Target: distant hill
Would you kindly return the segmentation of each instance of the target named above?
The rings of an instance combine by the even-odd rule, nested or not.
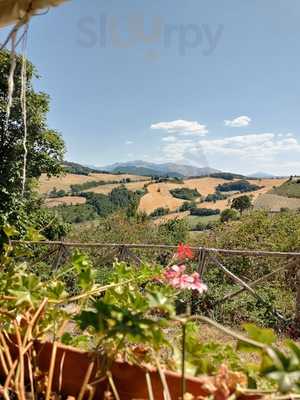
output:
[[[169,177],[175,177],[182,178],[185,176],[181,174],[176,172],[171,172],[167,173],[149,168],[145,167],[129,166],[119,166],[114,169],[109,171],[111,173],[118,174],[120,173],[125,174],[129,174],[145,176],[155,176],[164,177],[168,176]]]
[[[82,165],[77,163],[66,161],[64,161],[63,165],[65,172],[74,174],[83,175],[88,175],[94,171],[88,167]]]
[[[193,166],[174,163],[153,163],[140,160],[128,162],[121,163],[117,163],[101,168],[110,172],[134,173],[141,175],[152,175],[164,176],[177,177],[184,178],[182,177],[204,176],[219,172],[221,172],[217,170],[209,167],[199,167]]]
[[[248,176],[248,177],[262,179],[275,178],[275,176],[271,174],[266,172],[265,172],[260,171],[253,173],[249,175]]]
[[[241,179],[247,179],[247,177],[243,175],[227,172],[218,172],[214,173],[211,173],[210,176],[211,177],[228,180]]]
[[[104,170],[103,169],[88,165],[83,165],[78,163],[67,161],[63,161],[63,165],[65,172],[72,174],[83,175],[88,175],[92,173],[100,173],[98,172],[104,173],[108,173],[108,171]]]

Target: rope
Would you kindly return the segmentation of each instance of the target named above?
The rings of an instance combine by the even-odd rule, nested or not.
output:
[[[23,157],[22,183],[22,197],[24,196],[26,181],[27,157],[28,153],[27,144],[27,138],[28,134],[27,129],[27,112],[26,101],[27,79],[27,67],[26,54],[25,56],[26,50],[27,40],[28,28],[28,24],[26,24],[22,38],[22,58],[21,81],[21,95],[20,99],[21,103],[22,114],[24,130],[24,134],[22,144],[24,152]]]
[[[11,52],[10,59],[11,63],[10,68],[8,79],[8,94],[6,111],[6,115],[4,127],[4,135],[6,135],[8,130],[10,116],[13,99],[14,85],[14,75],[16,67],[16,55],[15,51],[16,47],[16,39],[17,31],[14,31],[11,36]]]
[[[1,44],[0,51],[2,51],[4,49],[9,42],[11,40],[15,40],[17,33],[19,29],[23,24],[22,20],[20,20],[13,28],[8,35],[6,39],[2,45]]]

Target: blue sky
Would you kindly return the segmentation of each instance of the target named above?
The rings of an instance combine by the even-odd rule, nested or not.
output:
[[[34,87],[51,95],[51,110],[49,114],[49,125],[62,133],[67,145],[67,159],[88,164],[103,165],[115,162],[138,159],[150,161],[172,161],[200,165],[209,165],[219,169],[247,173],[261,170],[278,174],[300,174],[300,133],[299,129],[300,85],[299,68],[300,18],[300,4],[298,0],[226,0],[163,0],[142,1],[138,0],[73,0],[51,11],[47,15],[34,18],[31,23],[27,51],[30,59],[37,67],[41,76]]]

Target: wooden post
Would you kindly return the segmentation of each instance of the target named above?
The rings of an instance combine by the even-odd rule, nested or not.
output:
[[[53,266],[55,271],[57,271],[61,264],[61,260],[63,256],[65,249],[63,244],[61,244],[58,249],[57,252],[57,256],[55,260],[54,259],[54,263]]]
[[[126,245],[121,245],[120,247],[119,245],[118,252],[118,257],[119,261],[123,261],[126,262],[128,257],[127,249]]]
[[[298,267],[296,274],[296,296],[295,313],[295,320],[296,324],[300,324],[300,267]]]

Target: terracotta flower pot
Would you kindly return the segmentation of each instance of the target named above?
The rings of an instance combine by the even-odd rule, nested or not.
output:
[[[92,353],[84,352],[72,347],[59,344],[57,348],[55,360],[53,381],[52,386],[52,391],[77,398],[83,385],[87,372],[93,361],[95,362],[88,381],[91,383],[99,378],[99,366]],[[114,382],[121,400],[145,399],[149,399],[146,380],[146,370],[140,367],[126,363],[118,362],[114,362],[110,370],[112,374]],[[35,342],[35,348],[37,355],[37,363],[41,371],[47,374],[49,370],[50,366],[53,344],[48,342],[45,343]],[[164,371],[166,379],[172,400],[178,400],[181,396],[181,375],[170,371]],[[186,380],[186,391],[196,396],[206,396],[209,394],[202,380],[197,378],[189,377]],[[157,370],[149,372],[154,396],[154,400],[163,400],[163,387]],[[95,384],[95,399],[102,399],[105,391],[109,388],[108,378],[104,375],[102,380]],[[18,357],[17,347],[11,344],[11,353],[14,359]],[[262,396],[243,396],[244,400],[250,399],[252,400],[260,398]],[[3,377],[3,370],[1,374]]]
[[[59,345],[57,351],[55,365],[55,371],[52,391],[59,391],[69,395],[77,397],[83,384],[86,372],[92,360],[92,354],[67,346]],[[148,399],[148,395],[146,379],[145,369],[127,363],[115,362],[112,366],[111,371],[117,390],[122,400],[143,399]],[[45,372],[49,370],[52,348],[52,343],[47,343],[43,344],[37,343],[37,351],[39,355],[38,364],[41,370]],[[179,374],[168,371],[164,371],[172,399],[178,400],[181,395],[181,378]],[[163,387],[158,373],[154,370],[150,375],[155,400],[163,400]],[[204,391],[196,378],[188,378],[186,382],[187,386],[187,391],[195,395],[205,395]],[[96,389],[95,398],[101,399],[105,391],[109,386],[107,377],[96,385]],[[90,382],[96,379],[97,370],[97,366],[95,366],[90,378]],[[58,386],[61,381],[61,387]]]

